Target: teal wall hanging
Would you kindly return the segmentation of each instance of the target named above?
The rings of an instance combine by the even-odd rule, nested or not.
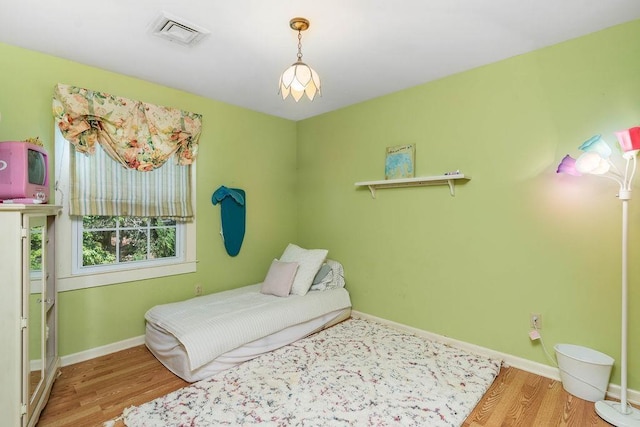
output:
[[[241,248],[245,234],[246,214],[246,195],[244,190],[240,189],[228,188],[224,186],[220,186],[213,194],[211,200],[213,205],[221,204],[221,233],[224,245],[227,252],[230,256],[236,256],[239,252]]]

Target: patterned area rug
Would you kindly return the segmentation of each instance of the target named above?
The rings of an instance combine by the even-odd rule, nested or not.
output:
[[[209,379],[198,382],[140,406],[127,408],[122,415],[125,423],[129,427],[172,426],[262,425],[273,426],[361,426],[407,425],[420,426],[460,426],[484,394],[499,372],[500,362],[410,334],[367,320],[353,318],[321,332],[223,372]]]

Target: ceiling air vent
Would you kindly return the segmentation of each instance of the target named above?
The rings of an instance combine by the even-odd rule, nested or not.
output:
[[[163,12],[153,23],[151,27],[151,33],[159,37],[161,37],[173,42],[188,46],[194,45],[211,32],[183,19],[170,14],[166,12]]]

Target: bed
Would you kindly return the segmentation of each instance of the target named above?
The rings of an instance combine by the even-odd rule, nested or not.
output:
[[[168,369],[178,376],[189,382],[199,381],[238,364],[291,343],[349,318],[351,313],[350,293],[344,288],[344,276],[341,263],[323,258],[309,269],[302,268],[304,261],[284,261],[286,252],[280,260],[274,260],[264,282],[194,298],[185,301],[155,306],[145,314],[146,323],[145,344],[154,356]],[[294,289],[295,280],[304,276],[304,281],[309,281],[308,290]],[[284,277],[280,270],[290,268],[290,278]]]

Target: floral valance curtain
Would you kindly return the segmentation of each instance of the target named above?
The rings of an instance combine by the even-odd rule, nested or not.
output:
[[[107,154],[126,168],[141,171],[148,171],[161,167],[174,153],[179,165],[190,165],[196,157],[201,128],[202,119],[201,115],[172,108],[164,107],[68,85],[59,84],[54,88],[53,111],[56,122],[64,137],[73,144],[77,151],[87,154],[95,153],[96,143],[100,144]]]

